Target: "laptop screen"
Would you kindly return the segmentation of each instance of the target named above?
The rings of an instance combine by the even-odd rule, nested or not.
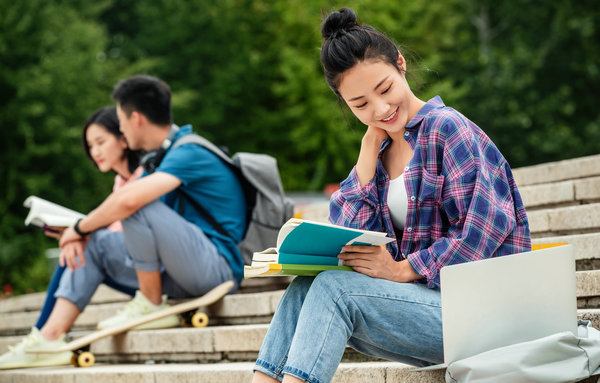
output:
[[[563,331],[570,331],[577,335],[577,311],[574,252],[571,244],[528,252],[444,267],[441,271],[441,288],[444,352],[445,364],[497,348],[517,343],[529,341]]]

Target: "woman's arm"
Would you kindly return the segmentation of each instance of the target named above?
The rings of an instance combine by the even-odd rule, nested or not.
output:
[[[362,139],[359,155],[356,166],[356,172],[362,188],[375,176],[377,163],[380,149],[382,144],[388,137],[387,133],[381,129],[373,127],[369,127]]]
[[[380,149],[383,142],[388,136],[383,130],[369,127],[363,138],[357,163],[346,180],[341,183],[341,188],[332,195],[330,203],[330,213],[329,218],[330,222],[342,226],[367,230],[380,231],[384,230],[380,219],[380,208],[376,177]]]

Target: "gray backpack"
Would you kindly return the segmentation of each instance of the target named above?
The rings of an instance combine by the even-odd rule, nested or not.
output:
[[[590,321],[578,321],[577,336],[569,331],[559,333],[527,342],[519,343],[495,349],[467,358],[453,362],[447,368],[445,379],[447,383],[475,383],[508,382],[531,383],[537,382],[550,383],[579,382],[592,376],[597,378],[591,381],[597,382],[600,372],[600,332],[591,326]]]
[[[230,158],[224,151],[203,137],[194,133],[185,135],[179,139],[173,144],[172,149],[185,144],[191,143],[199,145],[212,152],[228,165],[239,178],[243,188],[247,204],[247,227],[243,239],[238,244],[245,264],[251,264],[253,253],[276,245],[277,236],[280,228],[287,220],[293,216],[293,202],[285,196],[279,174],[276,159],[268,155],[242,152],[237,153]],[[179,187],[179,194],[184,196],[209,223],[222,235],[230,237],[229,233],[207,211]]]

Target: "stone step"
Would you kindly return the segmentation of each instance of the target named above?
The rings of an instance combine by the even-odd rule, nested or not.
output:
[[[587,234],[579,234],[559,236],[532,238],[532,244],[567,243],[573,245],[575,252],[575,258],[577,262],[577,270],[588,270],[594,268],[600,268],[600,264],[596,267],[586,267],[584,266],[586,262],[592,264],[593,260],[600,259],[600,233],[591,233]]]
[[[527,212],[529,220],[531,233],[536,237],[591,233],[594,232],[600,232],[600,203],[589,204],[551,209],[537,210]]]
[[[590,270],[588,271],[577,271],[576,277],[577,305],[579,309],[600,309],[600,270]]]
[[[40,310],[46,297],[46,292],[26,294],[0,301],[0,313],[34,311],[36,312]],[[269,278],[256,278],[243,280],[239,289],[233,295],[285,289],[294,277],[271,277]],[[93,296],[90,303],[95,304],[117,302],[126,302],[132,298],[128,295],[117,291],[102,284],[98,288],[96,292]]]
[[[41,309],[47,293],[43,292],[41,293],[31,293],[9,298],[0,302],[0,313],[21,312],[33,311],[37,312]],[[129,295],[121,293],[104,285],[100,285],[96,292],[92,297],[91,304],[96,304],[126,301],[132,299]]]
[[[513,169],[513,174],[517,184],[520,188],[524,186],[531,185],[540,184],[600,176],[600,155],[593,155],[560,161],[545,163],[537,165]]]
[[[258,293],[238,294],[229,295],[211,306],[202,309],[209,315],[210,323],[217,324],[268,323],[282,295],[285,290],[277,290]],[[39,311],[27,311],[23,312],[5,312],[0,315],[0,334],[21,334],[28,333],[30,328],[34,325],[39,315]],[[98,322],[115,314],[118,309],[122,307],[125,301],[111,303],[105,303],[89,305],[75,322],[74,329],[93,329]]]
[[[165,382],[228,383],[251,382],[253,363],[223,363],[221,364],[169,364],[147,365],[99,365],[89,368],[75,368],[70,366],[32,369],[10,370],[0,373],[0,383],[12,383],[33,381],[59,383],[83,383],[98,381],[110,383],[131,382]],[[331,383],[358,382],[383,383],[400,383],[404,382],[419,383],[438,383],[444,381],[445,370],[418,372],[411,371],[412,367],[400,363],[386,362],[368,362],[364,363],[341,363]]]
[[[211,326],[204,328],[180,328],[156,330],[132,331],[115,336],[99,340],[91,345],[90,349],[96,356],[98,361],[114,363],[133,362],[141,363],[150,361],[155,362],[195,362],[250,361],[255,360],[267,330],[268,324]],[[589,320],[595,328],[600,328],[600,309],[578,309],[578,318]],[[21,340],[22,336],[6,337],[0,337],[0,353],[6,352],[9,345],[15,344]],[[348,352],[344,360],[353,360],[362,356]],[[84,334],[72,334],[76,337]]]
[[[525,186],[519,187],[519,191],[523,200],[525,206],[528,210],[549,207],[580,204],[584,202],[594,202],[600,200],[600,177],[586,178],[588,179],[573,180],[551,183]]]
[[[238,294],[228,295],[224,299],[209,307],[203,309],[209,316],[212,324],[238,324],[269,323],[284,290],[278,290],[259,293]],[[582,270],[576,272],[578,305],[580,308],[589,307],[599,307],[600,301],[600,270]],[[89,305],[79,317],[74,326],[74,330],[93,329],[98,322],[111,316],[124,305],[124,301],[110,303],[100,303]],[[0,334],[14,335],[27,333],[37,320],[39,313],[35,311],[25,311],[21,312],[6,312],[1,315],[0,326]],[[566,237],[557,237],[546,243],[554,243],[563,240],[570,243]],[[600,243],[600,234],[593,234],[595,241],[590,241],[592,245]],[[106,297],[110,296],[110,292],[103,289],[100,293]],[[579,242],[584,242],[587,238],[581,239],[582,236],[578,236]],[[122,294],[115,292],[115,298],[120,298]]]

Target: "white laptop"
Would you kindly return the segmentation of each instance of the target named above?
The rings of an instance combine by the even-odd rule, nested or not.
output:
[[[417,369],[424,370],[443,368],[455,361],[497,348],[536,339],[560,332],[570,331],[577,335],[577,310],[574,251],[572,245],[564,245],[539,250],[444,267],[441,271],[441,290],[444,356],[444,364]]]

